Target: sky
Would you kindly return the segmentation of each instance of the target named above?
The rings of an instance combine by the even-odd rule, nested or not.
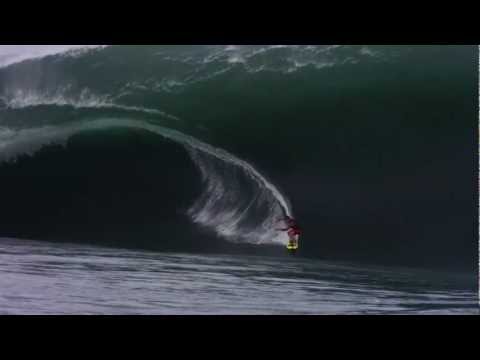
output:
[[[6,66],[16,62],[22,61],[27,59],[41,57],[66,51],[71,49],[91,47],[96,47],[99,45],[0,45],[0,67]]]

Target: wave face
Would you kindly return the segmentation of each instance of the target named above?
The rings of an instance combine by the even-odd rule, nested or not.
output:
[[[46,239],[107,241],[124,236],[128,245],[169,243],[183,250],[182,236],[200,249],[213,238],[220,247],[230,244],[283,245],[287,237],[274,229],[285,214],[297,216],[306,230],[302,249],[305,255],[374,261],[394,258],[401,263],[417,259],[410,254],[413,246],[420,259],[435,246],[437,255],[432,255],[432,264],[470,264],[471,246],[466,236],[458,244],[447,238],[470,226],[469,194],[464,177],[451,177],[452,172],[468,174],[469,140],[466,128],[475,115],[475,46],[359,46],[325,45],[183,46],[109,46],[41,57],[13,59],[0,68],[0,194],[4,200],[0,224],[0,235]],[[83,211],[92,213],[88,225],[78,220]],[[447,204],[449,211],[437,206],[440,200]],[[106,202],[104,206],[84,205]]]

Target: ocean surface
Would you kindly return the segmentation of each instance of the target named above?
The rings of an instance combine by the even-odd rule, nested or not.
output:
[[[99,315],[304,315],[364,314],[433,315],[479,315],[479,305],[474,276],[400,268],[364,267],[352,264],[339,264],[293,257],[206,255],[136,251],[67,244],[55,244],[24,240],[0,239],[0,314]]]

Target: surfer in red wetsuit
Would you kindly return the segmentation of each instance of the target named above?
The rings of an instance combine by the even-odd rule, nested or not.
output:
[[[298,241],[299,237],[301,234],[301,230],[296,221],[292,218],[288,216],[287,215],[284,221],[285,221],[287,227],[283,229],[277,229],[280,231],[286,231],[289,237],[289,242],[292,244],[298,245]]]

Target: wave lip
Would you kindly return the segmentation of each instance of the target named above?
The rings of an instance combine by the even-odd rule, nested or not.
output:
[[[110,96],[99,96],[92,93],[87,89],[82,90],[76,98],[65,96],[65,89],[58,89],[54,94],[41,93],[34,91],[27,91],[17,90],[7,96],[0,97],[2,103],[4,108],[14,110],[23,109],[33,107],[53,105],[51,106],[66,106],[78,109],[105,108],[129,111],[142,112],[150,114],[157,115],[173,120],[180,120],[179,118],[158,109],[154,109],[142,107],[118,104],[112,101]]]

